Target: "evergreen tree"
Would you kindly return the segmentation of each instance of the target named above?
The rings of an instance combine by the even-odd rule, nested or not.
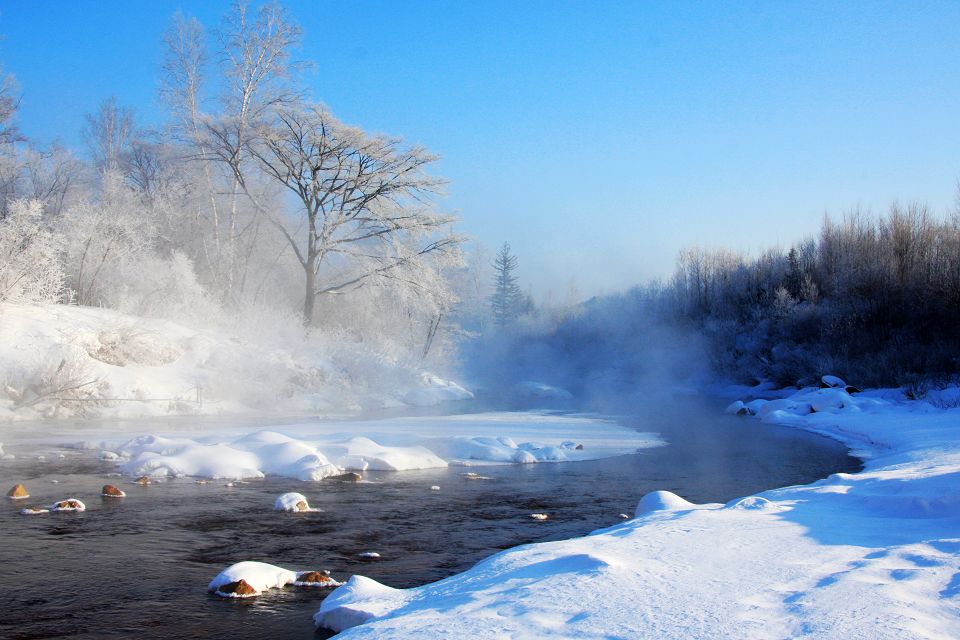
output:
[[[522,301],[524,297],[517,283],[517,277],[513,274],[518,265],[518,260],[516,256],[512,255],[510,245],[505,242],[498,252],[493,264],[495,270],[494,283],[494,291],[490,298],[491,309],[497,326],[504,327],[512,323],[520,314]]]

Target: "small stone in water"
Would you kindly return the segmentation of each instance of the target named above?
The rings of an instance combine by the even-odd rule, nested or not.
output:
[[[362,552],[358,554],[358,557],[365,559],[378,559],[381,557],[379,553],[375,552],[367,551],[369,552]]]
[[[20,513],[24,515],[36,515],[49,513],[49,509],[33,506],[35,507],[29,507],[22,509]]]
[[[329,571],[311,571],[298,574],[294,584],[298,586],[327,587],[335,587],[342,584],[329,577]]]
[[[355,472],[348,472],[343,474],[331,476],[326,477],[325,480],[339,481],[344,482],[358,482],[362,480],[362,474]]]
[[[75,512],[85,511],[85,506],[83,502],[74,498],[70,498],[65,500],[59,501],[48,507],[52,511],[66,511],[70,512],[77,511]]]
[[[534,513],[530,515],[531,518],[537,520],[546,520],[550,517],[549,516],[548,514],[540,513]]]
[[[473,472],[469,472],[461,474],[465,479],[470,480],[492,480],[493,478],[481,475],[477,473]]]
[[[629,519],[629,517],[628,515],[624,513],[620,513],[619,516],[620,518],[625,519]]]
[[[13,499],[21,499],[29,497],[29,494],[23,484],[17,483],[12,489],[8,491],[7,496]]]
[[[109,484],[102,486],[101,496],[111,498],[121,498],[126,496],[125,492],[114,486]]]
[[[430,490],[434,491],[438,491],[442,488],[441,487],[437,485],[434,485],[430,487]]]
[[[142,477],[137,478],[134,482],[139,485],[144,486],[151,484],[151,481],[149,477],[145,476],[140,476]]]
[[[258,594],[257,590],[244,580],[239,580],[221,586],[216,589],[215,594],[223,596],[234,596],[245,597],[254,596]]]

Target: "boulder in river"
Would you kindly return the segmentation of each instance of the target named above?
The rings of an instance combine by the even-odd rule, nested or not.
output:
[[[348,472],[343,474],[331,476],[328,476],[324,479],[345,482],[360,482],[363,478],[361,474],[356,472]]]
[[[274,509],[279,511],[296,512],[310,512],[319,510],[311,508],[305,496],[299,493],[293,492],[289,492],[279,496],[275,501]]]
[[[331,588],[343,585],[329,576],[329,572],[311,571],[297,573],[297,579],[292,583],[296,586],[307,587],[314,587]]]
[[[102,497],[115,498],[122,498],[126,496],[125,492],[113,485],[107,484],[102,487],[101,494]]]
[[[49,509],[37,506],[34,506],[21,509],[20,513],[24,515],[36,515],[49,513]]]
[[[29,494],[23,484],[19,483],[12,488],[8,491],[7,496],[12,499],[21,499],[28,498]]]
[[[75,498],[69,498],[56,502],[48,507],[49,510],[55,512],[80,512],[85,511],[85,506],[83,502]]]
[[[258,591],[243,579],[242,579],[219,586],[216,590],[215,594],[227,597],[249,597],[258,595]]]
[[[140,476],[133,482],[136,484],[143,486],[151,484],[151,479],[147,476]]]

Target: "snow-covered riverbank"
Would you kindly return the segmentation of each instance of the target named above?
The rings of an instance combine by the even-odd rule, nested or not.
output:
[[[248,319],[233,326],[192,327],[170,321],[126,315],[114,310],[58,304],[27,305],[2,303],[0,313],[0,422],[83,418],[110,419],[194,415],[262,416],[267,415],[298,415],[353,416],[369,410],[426,406],[473,398],[473,394],[456,383],[422,370],[420,362],[410,363],[372,349],[345,336],[306,331],[300,326],[281,323],[276,318]]]
[[[40,426],[24,430],[7,429],[9,451],[32,455],[53,445],[80,450],[105,462],[112,462],[127,476],[174,477],[186,476],[222,479],[259,478],[269,474],[307,481],[318,480],[350,470],[396,471],[495,464],[518,464],[594,460],[627,454],[665,444],[655,433],[644,433],[602,418],[578,415],[559,415],[547,412],[497,412],[446,416],[407,417],[381,420],[319,421],[280,425],[250,432],[249,427],[200,421],[173,431],[158,430],[148,434],[138,431],[136,422],[91,424],[71,429],[68,435],[43,435]]]
[[[319,625],[347,630],[343,638],[431,637],[722,638],[951,638],[960,637],[960,408],[937,408],[926,402],[901,400],[895,393],[874,392],[851,396],[842,390],[803,391],[787,399],[752,405],[764,421],[817,431],[842,440],[867,460],[862,474],[837,474],[813,484],[773,490],[726,504],[692,505],[663,493],[642,501],[634,519],[582,538],[525,546],[500,553],[449,579],[409,590],[396,590],[357,575],[324,601],[315,619]]]

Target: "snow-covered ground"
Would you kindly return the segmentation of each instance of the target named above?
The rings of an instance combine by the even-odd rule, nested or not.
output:
[[[809,390],[782,399],[751,402],[751,408],[765,421],[821,432],[843,441],[867,460],[863,473],[834,475],[815,484],[778,489],[725,504],[693,505],[669,493],[655,493],[641,501],[634,519],[582,538],[524,546],[495,555],[460,575],[415,589],[397,590],[358,575],[325,599],[315,618],[316,624],[347,631],[342,638],[449,637],[574,638],[960,638],[960,409],[904,400],[899,392],[870,392],[851,396],[841,389]]]
[[[15,444],[18,451],[32,455],[37,449],[53,445],[82,450],[102,461],[117,464],[118,470],[128,476],[175,477],[185,476],[228,479],[257,478],[272,474],[306,481],[319,480],[349,471],[393,471],[496,464],[527,464],[602,459],[665,444],[656,434],[641,432],[598,417],[583,415],[560,415],[544,412],[496,412],[446,416],[396,418],[383,420],[319,421],[280,425],[250,432],[248,426],[199,422],[170,431],[138,435],[136,422],[114,422],[73,425],[69,436],[41,434],[33,424],[20,429],[7,427],[8,445]]]
[[[302,414],[353,415],[368,409],[429,405],[472,398],[473,394],[456,383],[369,350],[364,345],[267,322],[263,327],[243,325],[232,333],[187,327],[170,321],[130,316],[112,310],[56,304],[28,305],[2,303],[0,311],[0,421],[84,417],[112,418],[179,415]]]

